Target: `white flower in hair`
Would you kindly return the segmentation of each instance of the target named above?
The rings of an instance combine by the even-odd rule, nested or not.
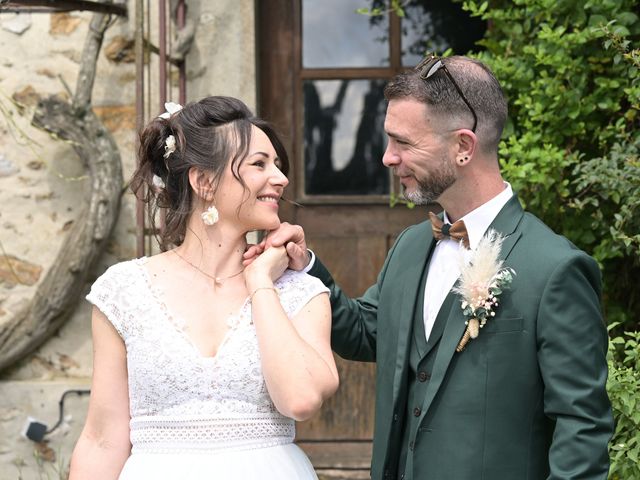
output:
[[[201,214],[201,218],[202,218],[204,224],[208,226],[214,225],[218,220],[219,218],[218,211],[215,206],[210,206],[206,211]]]
[[[182,105],[172,102],[167,102],[164,104],[166,111],[160,115],[159,114],[159,118],[168,119],[174,114],[178,112],[183,108]]]
[[[157,176],[159,175],[154,174],[152,178],[152,182],[153,186],[160,189],[164,189],[165,188],[165,184],[161,177]]]
[[[165,152],[163,156],[165,159],[169,157],[176,149],[176,141],[174,136],[173,135],[169,135],[166,139],[165,144]]]

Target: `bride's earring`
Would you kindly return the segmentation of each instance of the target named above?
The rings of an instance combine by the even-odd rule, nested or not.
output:
[[[212,205],[204,212],[201,215],[202,220],[205,225],[211,226],[218,222],[219,218],[218,210]]]

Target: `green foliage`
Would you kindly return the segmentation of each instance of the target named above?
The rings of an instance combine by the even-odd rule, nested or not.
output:
[[[640,290],[634,287],[637,281],[640,261],[640,136],[626,134],[613,144],[607,156],[588,160],[577,165],[574,171],[576,196],[569,203],[586,223],[585,227],[593,233],[592,243],[594,256],[607,267],[604,273],[605,283],[617,285],[618,290],[609,289],[607,301],[620,306],[625,305],[633,307],[640,304]],[[621,321],[629,318],[627,312],[620,312],[617,316]]]
[[[572,200],[572,205],[583,211],[588,211],[593,221],[589,226],[596,231],[602,223],[610,233],[610,237],[603,240],[599,247],[598,257],[602,259],[632,256],[640,250],[640,136],[613,145],[608,157],[596,158],[583,162],[575,168],[576,178],[575,182],[579,195]],[[608,207],[609,211],[602,209]]]
[[[633,286],[640,275],[640,179],[638,160],[640,144],[640,84],[638,78],[640,51],[630,49],[640,41],[640,22],[636,0],[492,0],[483,2],[463,1],[463,7],[472,14],[490,22],[491,26],[481,43],[486,49],[476,56],[490,66],[500,80],[509,100],[510,117],[500,149],[503,172],[528,208],[554,229],[594,256],[603,268],[606,315],[609,321],[622,321],[624,329],[640,328],[640,294]]]
[[[392,192],[389,197],[389,203],[391,208],[395,207],[397,205],[405,205],[407,208],[412,209],[415,207],[415,204],[410,201],[407,200],[401,195],[396,194]]]
[[[371,16],[379,16],[384,15],[391,11],[392,11],[399,17],[404,17],[405,15],[403,7],[407,2],[407,0],[374,0],[372,8],[358,8],[355,12],[359,14]]]
[[[625,332],[624,336],[614,338],[610,341],[609,350],[609,375],[607,387],[617,425],[610,446],[610,455],[611,463],[609,479],[614,480],[622,480],[640,478],[640,400],[637,393],[640,389],[640,332]],[[618,325],[612,324],[610,328]]]
[[[640,24],[636,0],[491,0],[487,2],[464,1],[464,9],[491,22],[491,27],[482,41],[485,51],[477,56],[489,65],[501,81],[509,100],[510,118],[500,150],[503,171],[529,209],[584,250],[593,254],[603,269],[605,310],[611,332],[623,330],[624,334],[612,338],[610,345],[608,390],[617,424],[610,450],[612,480],[640,478],[640,332],[628,332],[640,329],[640,290],[636,287],[640,274],[640,97],[640,49]]]

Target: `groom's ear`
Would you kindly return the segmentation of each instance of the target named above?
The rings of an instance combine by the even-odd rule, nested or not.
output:
[[[455,158],[464,158],[471,159],[478,145],[477,144],[478,141],[475,133],[468,129],[460,129],[455,132]]]

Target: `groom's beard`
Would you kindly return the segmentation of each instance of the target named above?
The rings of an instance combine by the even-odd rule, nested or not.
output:
[[[436,202],[445,191],[455,183],[456,179],[456,172],[452,165],[445,158],[437,169],[430,173],[428,177],[424,178],[413,177],[416,179],[417,187],[415,190],[407,190],[405,186],[403,193],[405,199],[417,205],[424,205]]]

